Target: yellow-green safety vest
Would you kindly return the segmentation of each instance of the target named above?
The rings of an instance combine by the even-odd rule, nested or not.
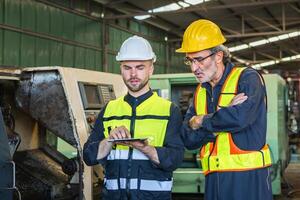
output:
[[[137,106],[135,112],[133,110],[131,106],[124,100],[124,96],[117,99],[109,102],[105,110],[103,118],[104,118],[103,124],[104,126],[104,134],[106,138],[109,136],[109,131],[116,127],[124,125],[133,134],[134,132],[134,138],[147,138],[150,145],[157,147],[163,146],[168,122],[170,116],[170,112],[171,102],[168,101],[160,97],[154,91],[153,95]],[[116,149],[128,150],[128,146],[117,145]]]
[[[232,138],[231,133],[227,132],[216,132],[216,139],[215,143],[210,142],[201,148],[200,153],[200,157],[203,171],[205,175],[213,172],[226,171],[244,171],[248,170],[268,167],[272,164],[271,159],[270,152],[269,148],[267,144],[261,149],[257,151],[253,151],[243,150],[236,146]],[[228,76],[222,88],[218,103],[218,109],[228,106],[231,102],[234,97],[237,93],[238,85],[239,78],[245,67],[234,67]],[[196,90],[194,105],[196,110],[197,115],[207,115],[207,106],[206,89],[199,85]]]

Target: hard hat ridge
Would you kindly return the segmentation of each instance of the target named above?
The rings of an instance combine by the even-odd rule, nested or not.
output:
[[[202,19],[195,21],[189,25],[187,29],[185,30],[182,43],[181,48],[177,49],[176,52],[184,53],[188,53],[200,51],[214,47],[223,44],[226,40],[223,35],[219,27],[214,23],[208,20]]]
[[[145,39],[141,37],[135,35],[131,37],[130,37],[123,42],[117,55],[116,58],[117,61],[136,60],[153,60],[154,63],[156,61],[156,57],[149,42]]]

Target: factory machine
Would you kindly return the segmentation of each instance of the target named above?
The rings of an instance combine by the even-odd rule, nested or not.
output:
[[[126,93],[127,90],[120,75],[71,68],[53,67],[41,67],[37,68],[18,69],[0,68],[0,170],[0,198],[5,200],[18,199],[26,200],[37,199],[84,200],[99,199],[103,174],[100,166],[92,167],[85,166],[82,159],[82,149],[99,111],[108,101]]]
[[[267,91],[268,112],[267,115],[267,142],[270,146],[272,158],[272,184],[273,194],[277,195],[281,194],[281,189],[282,173],[286,167],[289,159],[288,154],[288,135],[286,129],[286,85],[284,80],[279,75],[273,74],[267,74],[263,76],[265,80]],[[181,108],[183,116],[184,115],[193,98],[193,93],[196,88],[198,83],[193,74],[166,74],[162,75],[153,75],[150,81],[151,87],[156,92],[162,97],[170,100],[178,105]],[[173,193],[204,193],[204,176],[201,169],[201,165],[198,154],[199,150],[190,151],[185,150],[184,161],[179,169],[174,172],[174,180]]]

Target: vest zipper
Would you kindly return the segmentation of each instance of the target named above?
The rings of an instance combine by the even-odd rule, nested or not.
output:
[[[213,88],[211,88],[211,101],[212,105],[214,101],[213,92]]]
[[[133,148],[131,147],[129,147],[128,164],[127,176],[126,181],[126,189],[128,200],[132,199],[131,198],[130,193],[130,186],[131,172],[132,162],[132,158]],[[136,116],[136,102],[135,100],[132,109],[132,115],[130,123],[130,133],[132,138],[134,138],[134,131]]]

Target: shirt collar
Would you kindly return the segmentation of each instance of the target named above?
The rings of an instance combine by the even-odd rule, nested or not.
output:
[[[133,96],[128,93],[127,94],[124,98],[124,100],[130,104],[131,105],[136,105],[136,106],[138,105],[147,99],[151,96],[153,95],[153,93],[151,89],[149,91],[142,95],[138,97],[135,97]]]

